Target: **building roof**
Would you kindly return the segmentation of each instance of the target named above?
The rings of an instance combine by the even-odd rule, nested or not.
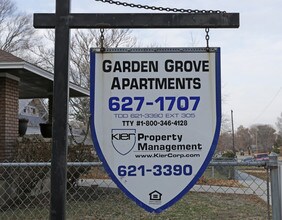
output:
[[[42,98],[46,98],[50,97],[53,93],[53,88],[54,74],[45,70],[22,59],[0,49],[0,77],[12,77],[17,80],[19,80],[19,89],[20,87],[19,98],[21,99]],[[69,93],[70,97],[85,97],[89,96],[90,92],[88,90],[81,87],[70,82],[69,85],[70,91]]]
[[[0,62],[21,62],[25,61],[21,59],[22,58],[17,57],[12,54],[0,49]]]

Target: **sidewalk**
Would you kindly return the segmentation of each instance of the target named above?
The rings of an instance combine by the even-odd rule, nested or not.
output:
[[[241,184],[249,188],[253,193],[261,198],[266,202],[267,202],[267,182],[254,176],[248,174],[240,171],[238,170],[236,170],[235,177],[239,182]],[[271,206],[271,199],[269,199],[270,204]],[[269,194],[271,193],[269,189]],[[272,196],[270,195],[269,195],[270,197]]]

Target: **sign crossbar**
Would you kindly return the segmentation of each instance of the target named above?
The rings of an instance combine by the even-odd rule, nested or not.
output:
[[[174,13],[144,13],[110,14],[85,14],[73,13],[66,16],[60,17],[60,20],[65,20],[66,25],[70,28],[239,28],[239,13],[202,13],[196,14]],[[39,28],[55,28],[56,24],[58,20],[56,14],[34,14],[34,27]]]

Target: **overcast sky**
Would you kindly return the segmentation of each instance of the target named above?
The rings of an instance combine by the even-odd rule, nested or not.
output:
[[[273,0],[269,1],[255,0],[228,0],[215,0],[211,1],[201,0],[131,0],[125,0],[136,4],[145,4],[165,7],[206,10],[219,10],[229,12],[236,12],[240,13],[240,27],[237,29],[210,29],[210,46],[221,48],[222,78],[222,94],[224,102],[222,112],[230,117],[231,108],[234,113],[234,123],[236,128],[240,125],[248,127],[254,124],[269,124],[274,126],[282,111],[282,15],[281,11],[282,7],[282,0]],[[198,29],[182,30],[178,29],[168,30],[158,30],[134,30],[133,32],[141,46],[149,46],[153,44],[165,47],[189,47],[193,46],[202,47],[206,46],[204,29]],[[86,12],[91,13],[145,13],[143,12],[153,13],[151,11],[112,5],[94,1],[95,0],[72,0],[72,12],[82,13]],[[19,9],[28,13],[41,12],[43,13],[55,11],[55,0],[15,0]]]

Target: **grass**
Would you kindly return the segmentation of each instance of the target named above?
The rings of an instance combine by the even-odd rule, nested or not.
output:
[[[248,171],[247,173],[256,177],[265,181],[267,181],[267,175],[265,171],[251,171],[253,172]],[[269,177],[269,182],[271,180]]]
[[[165,219],[170,220],[175,220],[216,219],[214,220],[221,219],[267,219],[267,206],[263,201],[254,196],[218,194],[210,193],[198,193],[190,192],[174,205],[170,208],[159,214],[154,214],[146,212],[137,206],[131,201],[125,198],[123,194],[116,194],[105,200],[101,199],[100,203],[93,204],[93,212],[88,214],[87,219],[114,219],[119,220],[128,219],[161,220]],[[72,219],[80,219],[74,217]]]
[[[120,190],[114,189],[108,190],[96,189],[91,193],[81,194],[79,198],[74,198],[68,200],[67,207],[67,219],[74,220],[88,219],[91,220],[122,220],[126,219],[155,220],[179,220],[216,219],[214,220],[223,219],[227,220],[244,219],[267,219],[267,204],[254,195],[242,195],[211,193],[204,193],[190,192],[179,201],[171,207],[159,214],[149,213],[138,206],[124,195]],[[23,220],[28,219],[48,219],[48,209],[49,203],[44,206],[38,207],[33,206],[22,209],[17,208],[12,211],[0,212],[0,219],[19,219]]]
[[[245,167],[241,167],[240,170],[241,171],[253,176],[254,176],[265,181],[267,181],[267,170],[263,167],[251,167],[253,168]],[[270,182],[270,179],[269,180]]]
[[[125,219],[129,220],[133,219],[142,220],[195,220],[199,219],[208,220],[239,220],[243,219],[252,220],[252,219],[261,220],[268,219],[268,210],[265,202],[254,195],[240,195],[232,194],[210,193],[190,192],[175,204],[171,207],[159,214],[149,213],[141,208],[123,194],[120,190],[116,189],[88,188],[82,188],[74,194],[68,194],[67,210],[66,211],[67,219],[74,220],[121,220]],[[14,207],[4,211],[0,211],[0,219],[18,219],[22,220],[33,219],[49,219],[49,195],[44,196],[46,197],[33,199],[29,198],[21,207]],[[218,185],[232,187],[241,187],[236,180],[229,179],[224,170],[208,168],[197,184],[214,185]],[[84,176],[84,178],[108,178],[102,168]],[[252,174],[249,172],[266,174],[264,169],[249,170],[243,167],[243,171]]]

